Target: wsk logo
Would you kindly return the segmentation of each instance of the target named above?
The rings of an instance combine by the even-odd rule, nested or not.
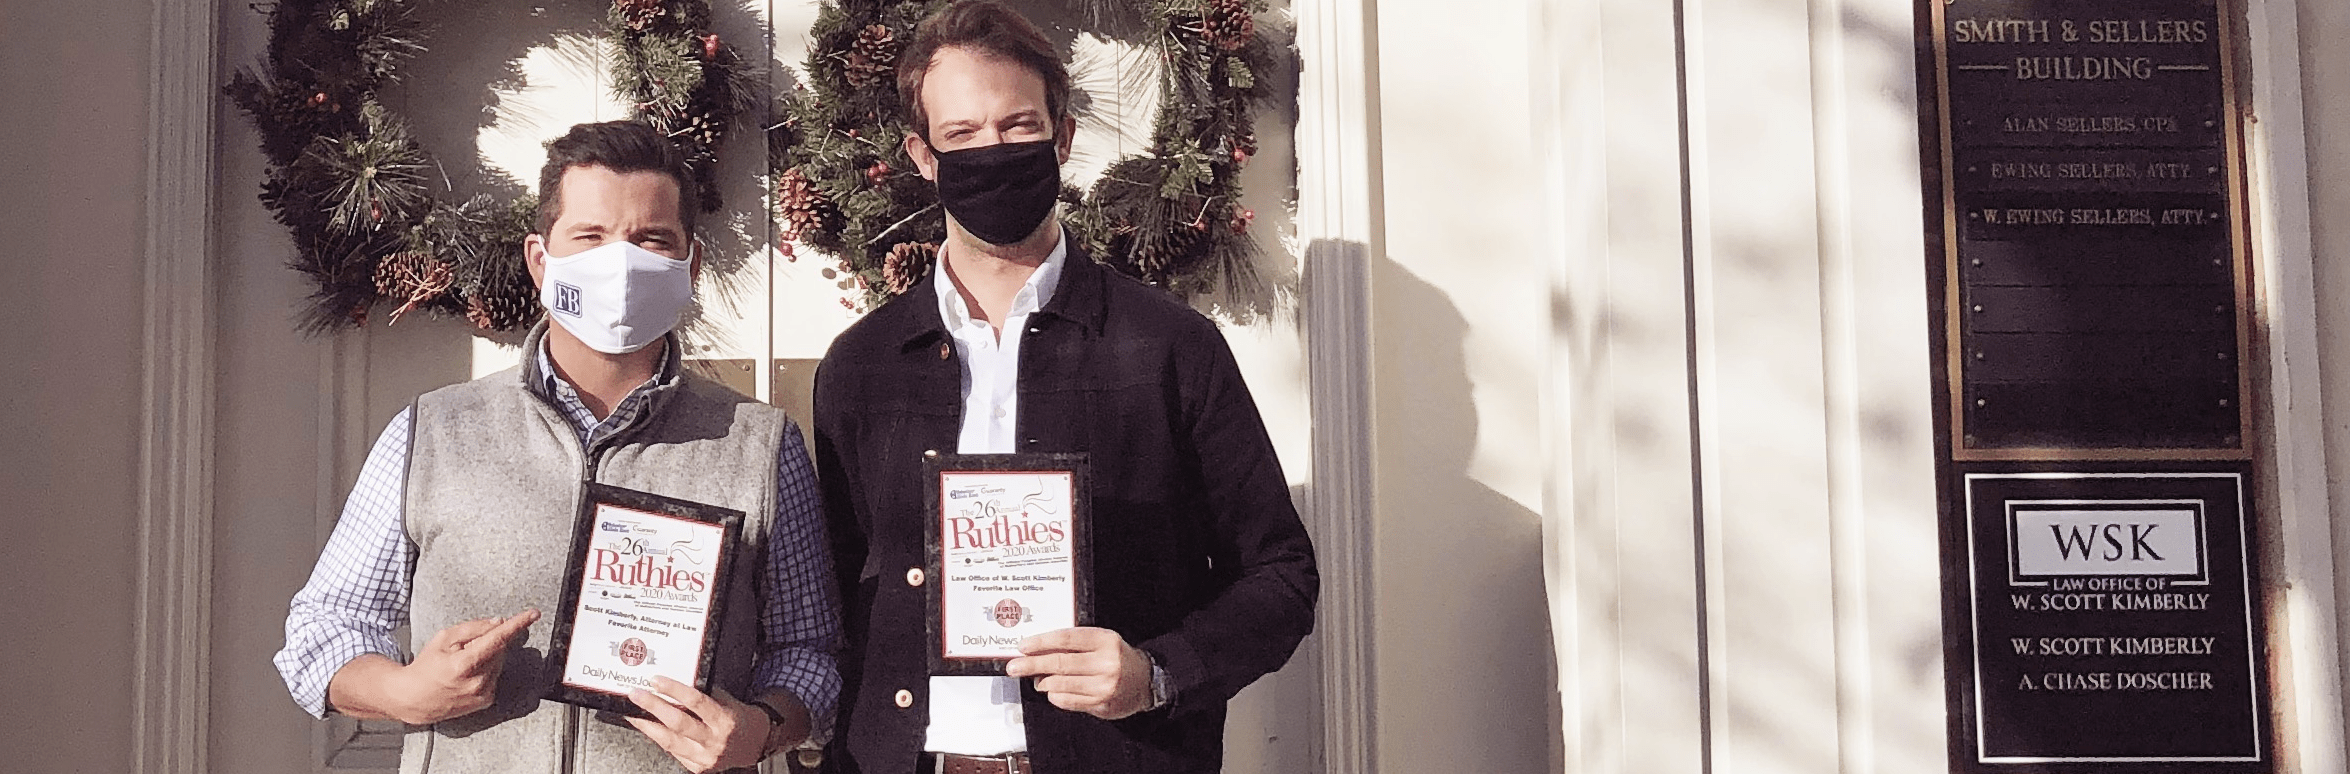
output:
[[[2129,561],[2161,561],[2165,559],[2146,541],[2161,524],[2127,524],[2047,525],[2062,557],[2069,560],[2073,558],[2077,549],[2079,559],[2088,560],[2094,551],[2102,555],[2096,558],[2108,562],[2122,560],[2125,554],[2124,542],[2120,533],[2126,529],[2128,534],[2127,555]],[[2097,545],[2101,537],[2103,545]]]
[[[2098,508],[2086,503],[2059,509],[2018,508],[2011,512],[2009,540],[2015,582],[2027,577],[2082,575],[2147,575],[2200,576],[2203,571],[2203,524],[2199,513],[2193,508],[2168,507]]]
[[[555,284],[555,296],[552,306],[554,311],[574,316],[581,316],[581,290],[577,287],[557,280]]]

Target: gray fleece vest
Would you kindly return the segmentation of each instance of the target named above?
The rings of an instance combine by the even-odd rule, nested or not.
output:
[[[584,453],[573,425],[526,385],[540,378],[534,356],[521,367],[427,393],[417,399],[405,499],[405,528],[417,551],[411,598],[411,653],[443,628],[468,619],[512,615],[533,607],[544,615],[506,660],[492,707],[407,733],[402,756],[403,774],[466,772],[526,774],[588,772],[677,772],[677,762],[618,717],[539,698],[560,673],[547,659],[583,479],[741,510],[746,516],[717,655],[713,686],[745,699],[759,642],[760,577],[775,495],[779,444],[791,426],[783,413],[695,375],[683,374],[658,387],[639,420]],[[527,352],[536,352],[544,328],[531,335]]]

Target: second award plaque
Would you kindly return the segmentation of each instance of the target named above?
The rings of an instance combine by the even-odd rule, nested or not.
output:
[[[926,537],[928,542],[930,670],[934,675],[1001,675],[1024,637],[1091,623],[1089,466],[1086,454],[1005,454],[997,455],[937,455],[926,458]]]
[[[641,717],[650,717],[626,697],[630,689],[650,689],[657,675],[709,692],[719,622],[723,620],[727,584],[735,563],[734,551],[745,516],[739,511],[590,482],[584,488],[561,605],[558,611],[548,661],[561,671],[544,698]]]

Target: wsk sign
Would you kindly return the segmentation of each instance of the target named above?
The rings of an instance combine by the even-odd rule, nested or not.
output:
[[[2087,510],[2053,508],[2021,510],[2015,513],[2014,562],[2019,574],[2042,576],[2099,575],[2164,575],[2197,574],[2200,563],[2200,519],[2194,510],[2150,506]]]
[[[1968,560],[1971,582],[1970,695],[1965,697],[1975,764],[2063,770],[2098,764],[2195,764],[2195,771],[2266,771],[2261,688],[2240,473],[1973,473],[1964,476]]]

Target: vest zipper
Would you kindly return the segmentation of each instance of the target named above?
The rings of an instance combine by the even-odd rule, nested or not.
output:
[[[562,767],[559,771],[563,774],[578,774],[580,761],[585,759],[581,749],[584,743],[580,731],[583,708],[570,705],[564,715],[564,738]],[[599,447],[582,448],[583,464],[581,479],[583,484],[595,482],[600,468]]]

